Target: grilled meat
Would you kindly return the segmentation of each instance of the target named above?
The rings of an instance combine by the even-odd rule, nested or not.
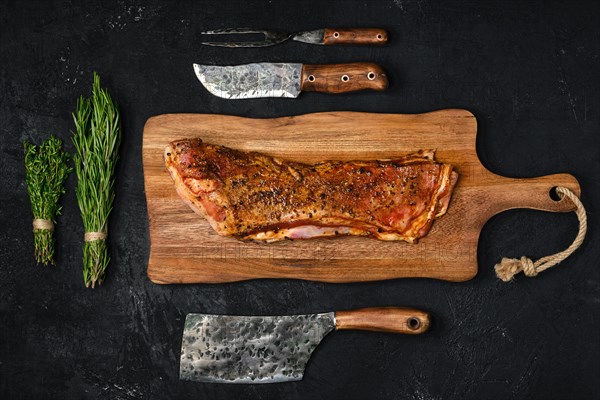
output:
[[[450,164],[435,163],[432,150],[424,150],[393,160],[357,161],[326,161],[312,165],[278,159],[257,152],[244,152],[221,146],[205,143],[200,139],[185,139],[172,142],[164,151],[165,163],[174,181],[177,192],[195,212],[203,216],[217,233],[243,240],[274,241],[286,239],[305,239],[328,236],[347,235],[367,236],[383,240],[402,240],[413,243],[428,233],[434,219],[446,213],[458,175]]]

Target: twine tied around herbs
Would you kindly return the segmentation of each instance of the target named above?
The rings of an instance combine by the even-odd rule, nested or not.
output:
[[[33,230],[44,230],[53,231],[54,229],[54,225],[53,221],[45,219],[39,219],[37,218],[33,220]]]
[[[33,230],[43,230],[54,231],[54,225],[53,221],[45,219],[33,219]],[[84,237],[85,242],[89,242],[99,240],[106,240],[107,236],[107,232],[85,232]]]
[[[534,277],[539,273],[556,265],[564,260],[580,247],[584,240],[587,230],[587,218],[585,208],[577,196],[572,191],[567,188],[558,186],[556,192],[562,201],[566,196],[576,207],[575,211],[579,222],[579,230],[575,239],[569,247],[565,250],[555,254],[543,257],[534,262],[529,258],[525,256],[518,259],[503,258],[500,263],[496,264],[495,269],[497,277],[505,282],[511,281],[515,275],[522,271],[528,277]]]
[[[90,242],[98,240],[106,240],[107,236],[107,232],[85,232],[84,237],[84,241],[86,242]]]

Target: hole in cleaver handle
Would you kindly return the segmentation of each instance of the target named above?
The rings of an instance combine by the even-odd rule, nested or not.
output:
[[[353,310],[339,311],[335,312],[336,324],[336,330],[349,330],[347,329],[395,333],[414,334],[420,334],[428,330],[430,323],[430,318],[429,313],[415,309],[400,307],[376,307],[372,308],[365,308]]]

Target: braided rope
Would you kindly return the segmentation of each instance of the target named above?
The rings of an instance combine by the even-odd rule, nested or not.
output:
[[[556,265],[564,260],[580,247],[584,240],[587,230],[587,218],[585,208],[577,196],[570,190],[564,187],[557,187],[556,192],[562,200],[565,196],[575,204],[576,208],[575,212],[579,221],[579,230],[575,239],[569,247],[565,250],[555,254],[543,257],[534,262],[529,258],[524,256],[519,259],[503,258],[500,263],[496,264],[495,269],[497,277],[505,282],[512,280],[516,274],[522,271],[526,277],[533,277],[537,275],[541,272]]]

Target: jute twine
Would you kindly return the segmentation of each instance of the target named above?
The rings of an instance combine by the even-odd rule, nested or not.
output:
[[[103,232],[85,232],[84,237],[85,242],[90,242],[98,240],[106,240],[107,236],[107,233]]]
[[[585,237],[587,230],[587,218],[585,208],[577,196],[570,190],[564,187],[556,187],[556,191],[561,200],[566,196],[576,207],[575,211],[579,222],[579,230],[575,239],[567,249],[561,252],[551,255],[543,257],[534,262],[529,258],[525,256],[518,259],[503,258],[500,263],[496,264],[495,269],[497,277],[505,282],[512,280],[515,275],[522,271],[528,277],[534,277],[539,273],[556,265],[564,260],[580,247]]]
[[[51,220],[43,219],[34,219],[33,222],[33,230],[44,230],[53,231],[54,229],[54,224]]]

